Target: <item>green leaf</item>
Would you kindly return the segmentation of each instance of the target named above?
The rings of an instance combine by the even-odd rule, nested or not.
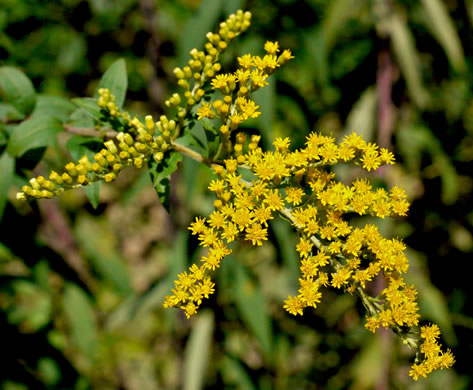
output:
[[[77,161],[86,154],[91,162],[92,161],[96,153],[103,145],[103,140],[97,137],[88,137],[82,136],[76,135],[78,136],[73,136],[67,141],[66,146],[70,153],[73,159]]]
[[[7,149],[11,156],[16,157],[21,157],[27,150],[48,146],[56,142],[56,134],[64,130],[63,129],[61,121],[56,118],[48,116],[36,117],[23,122],[14,129],[12,133],[8,144]]]
[[[456,71],[460,72],[466,70],[466,64],[463,50],[460,39],[455,28],[455,25],[448,12],[447,6],[443,1],[437,0],[421,0],[426,13],[425,21],[431,33],[443,48],[452,66]]]
[[[81,248],[83,249],[93,267],[100,276],[106,280],[123,295],[128,295],[133,292],[128,271],[123,258],[117,250],[117,245],[113,242],[114,234],[104,223],[91,217],[83,217],[79,218],[75,226],[75,233]]]
[[[54,117],[64,122],[68,119],[71,114],[76,110],[76,106],[67,99],[57,96],[46,96],[38,95],[35,108],[32,113],[32,117],[41,116],[46,116]]]
[[[95,126],[94,120],[88,112],[82,108],[78,108],[74,111],[73,111],[67,120],[66,124],[76,127],[87,128],[91,128]]]
[[[226,384],[235,384],[238,386],[237,389],[256,390],[256,388],[252,381],[250,376],[243,365],[236,359],[231,358],[226,355],[224,355],[222,375]]]
[[[153,160],[149,162],[149,170],[152,182],[154,187],[158,194],[160,201],[167,211],[169,211],[170,191],[170,176],[177,168],[179,163],[182,159],[182,155],[176,152],[172,152],[165,155],[165,158],[158,163]]]
[[[97,99],[95,98],[76,98],[71,101],[79,107],[83,109],[91,116],[96,120],[100,120],[101,116],[101,109],[97,104]]]
[[[18,111],[12,104],[4,103],[0,103],[0,120],[7,122],[10,121],[16,121],[21,120],[25,118],[25,115]]]
[[[2,219],[3,213],[8,197],[8,192],[12,184],[15,166],[15,161],[8,153],[4,152],[0,158],[0,220]]]
[[[0,92],[7,97],[6,98],[17,110],[26,115],[30,114],[34,107],[36,102],[36,94],[32,83],[28,77],[21,71],[12,67],[5,66],[0,68]]]
[[[448,344],[453,346],[457,344],[457,339],[454,331],[451,317],[447,302],[441,291],[433,285],[429,279],[427,269],[428,265],[427,260],[424,255],[411,249],[406,251],[412,270],[406,274],[406,283],[415,285],[419,293],[418,300],[420,311],[422,318],[428,319],[435,323],[441,328],[443,336]]]
[[[97,351],[97,328],[94,317],[92,308],[88,297],[82,289],[71,283],[67,283],[65,287],[63,302],[63,306],[66,320],[70,328],[71,336],[73,345],[86,357],[91,360],[95,358]]]
[[[219,0],[203,0],[198,10],[187,23],[184,30],[180,36],[181,38],[178,45],[178,55],[179,63],[187,62],[189,56],[189,52],[194,48],[201,50],[206,40],[206,33],[214,30],[220,16],[221,9],[223,2]]]
[[[400,66],[403,75],[406,81],[408,91],[412,98],[419,108],[423,108],[428,104],[429,96],[424,88],[422,81],[421,66],[419,56],[415,46],[414,38],[406,22],[402,20],[399,15],[394,14],[390,19],[390,30],[392,39],[393,49]]]
[[[84,191],[86,195],[94,209],[98,208],[100,196],[100,187],[101,183],[99,181],[91,183],[84,187]]]
[[[207,151],[207,157],[210,159],[214,157],[217,152],[220,142],[220,138],[217,130],[214,126],[211,121],[203,117],[200,121],[204,130],[206,138],[207,143],[206,147]]]
[[[266,357],[270,358],[272,347],[272,336],[271,321],[267,311],[267,302],[260,288],[251,280],[242,266],[238,265],[236,269],[236,285],[234,290],[236,305],[242,316],[243,320],[256,337]]]
[[[119,59],[111,65],[103,75],[100,81],[95,94],[98,98],[98,90],[101,88],[107,88],[111,90],[111,94],[115,96],[115,101],[116,105],[120,108],[122,107],[124,102],[128,83],[127,75],[126,64],[124,59]]]
[[[213,313],[209,311],[204,311],[199,314],[194,323],[186,348],[184,362],[183,390],[196,390],[203,389],[204,380],[206,375],[208,362],[211,354],[212,334],[215,326]]]

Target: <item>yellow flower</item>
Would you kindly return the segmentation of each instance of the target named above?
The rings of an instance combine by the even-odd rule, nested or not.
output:
[[[251,78],[253,86],[260,87],[265,87],[263,86],[270,84],[264,80],[269,76],[260,70],[258,69],[254,69],[251,73]]]
[[[202,106],[197,109],[198,120],[199,120],[204,117],[212,119],[213,118],[215,118],[216,114],[212,109],[212,105],[208,103],[204,102],[202,102]]]
[[[245,239],[249,241],[252,241],[252,244],[255,245],[261,246],[263,240],[267,240],[267,229],[262,227],[261,225],[257,223],[253,223],[250,227],[247,227],[245,231],[246,231]]]
[[[284,202],[278,190],[270,190],[266,195],[265,199],[264,200],[264,204],[271,210],[275,210],[273,211],[280,210],[283,206],[284,208]]]
[[[301,237],[298,244],[297,243],[296,250],[301,254],[299,255],[303,258],[307,258],[311,252],[313,245],[313,243],[308,239],[303,238],[305,237]]]
[[[275,54],[279,52],[279,46],[278,42],[276,42],[266,41],[265,45],[264,46],[264,50],[269,54]]]
[[[302,199],[305,194],[302,188],[296,187],[286,187],[286,195],[287,195],[285,199],[287,202],[291,203],[296,206],[300,204],[302,200]]]
[[[379,167],[381,163],[377,151],[372,151],[374,152],[365,152],[360,160],[362,163],[363,168],[364,168],[369,171],[374,170],[375,170]]]
[[[252,54],[246,54],[241,57],[238,57],[237,59],[240,66],[245,69],[249,69],[253,64],[253,57],[250,55]]]
[[[212,79],[211,84],[214,90],[215,89],[222,89],[226,87],[229,81],[229,75],[227,74],[218,74],[220,75],[216,75],[216,77]]]
[[[300,297],[296,296],[296,297],[289,296],[287,300],[284,301],[284,305],[283,308],[293,315],[297,315],[298,314],[302,316],[305,305],[303,301]]]

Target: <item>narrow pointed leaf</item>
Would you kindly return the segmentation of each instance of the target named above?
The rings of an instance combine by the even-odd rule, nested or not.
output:
[[[452,66],[457,71],[464,71],[466,67],[464,52],[457,31],[444,2],[440,0],[421,0],[426,13],[426,21],[431,33],[434,36],[445,51]]]
[[[402,21],[398,15],[394,15],[390,20],[390,27],[393,49],[400,67],[403,75],[406,81],[408,91],[415,103],[421,108],[423,108],[427,105],[429,96],[424,88],[422,81],[422,76],[420,68],[420,61],[418,53],[415,46],[414,39],[411,32],[408,27],[406,22]]]
[[[89,299],[82,289],[73,284],[67,284],[65,289],[63,303],[66,320],[70,330],[71,339],[74,346],[78,350],[89,359],[93,359],[96,355],[97,351],[97,329],[91,305]]]
[[[94,98],[76,98],[71,101],[79,107],[83,109],[91,116],[96,120],[99,120],[101,117],[100,108],[97,104],[97,100]]]
[[[214,317],[211,311],[204,312],[201,312],[196,319],[186,347],[184,367],[184,379],[183,390],[196,390],[203,389],[204,381],[211,353],[212,335],[214,328]]]
[[[124,102],[128,83],[127,75],[126,64],[124,59],[119,59],[111,65],[103,75],[100,81],[97,89],[96,96],[98,96],[98,89],[103,88],[107,88],[111,90],[111,94],[115,96],[115,101],[116,105],[120,108],[122,107]]]
[[[182,159],[182,155],[176,152],[172,152],[167,154],[164,159],[157,163],[153,160],[149,162],[149,169],[152,182],[154,187],[158,194],[160,200],[163,206],[169,211],[170,203],[170,177],[173,172],[177,169],[179,163]]]

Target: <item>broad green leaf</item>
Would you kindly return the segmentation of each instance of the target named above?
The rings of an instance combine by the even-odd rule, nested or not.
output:
[[[429,96],[424,88],[422,81],[421,66],[419,56],[415,46],[414,38],[406,22],[402,20],[399,15],[395,14],[390,19],[390,30],[394,52],[401,69],[403,75],[406,81],[408,91],[412,99],[420,108],[424,108],[428,104]]]
[[[46,96],[38,95],[35,108],[31,115],[32,117],[41,116],[48,116],[57,118],[64,122],[68,119],[71,114],[76,110],[76,106],[67,99],[57,96]]]
[[[113,239],[115,234],[100,220],[89,217],[83,217],[77,220],[75,227],[75,232],[79,243],[91,264],[99,275],[119,291],[123,295],[130,295],[133,291],[131,284],[130,277],[124,260],[116,248],[116,244]]]
[[[212,158],[216,155],[220,142],[220,138],[218,134],[218,131],[212,123],[211,121],[203,117],[200,121],[203,127],[205,133],[207,145],[206,146],[207,152],[207,156],[210,160]]]
[[[11,186],[13,182],[13,178],[15,166],[15,161],[8,153],[4,152],[0,158],[0,220],[2,219],[3,213],[8,197],[8,193]]]
[[[75,127],[84,128],[90,128],[94,127],[94,120],[93,118],[85,109],[81,108],[77,108],[76,110],[72,112],[72,113],[67,120],[67,124]]]
[[[456,71],[461,72],[466,69],[466,64],[463,50],[460,39],[455,28],[455,25],[448,12],[448,10],[444,2],[440,0],[421,0],[426,13],[426,17],[425,20],[430,31],[445,51],[448,58],[452,66]]]
[[[21,71],[12,67],[5,66],[0,68],[0,93],[5,96],[7,101],[11,103],[17,110],[26,115],[30,114],[35,105],[36,99],[36,94],[32,83],[28,77]]]
[[[95,321],[92,307],[89,299],[85,292],[77,286],[68,282],[65,287],[63,302],[63,307],[67,323],[69,327],[71,336],[71,340],[73,344],[88,360],[92,360],[96,357],[97,351],[97,339],[98,339],[96,322]]]
[[[211,346],[213,342],[212,334],[215,326],[213,313],[209,311],[204,311],[199,313],[196,319],[186,346],[184,361],[184,377],[183,390],[196,390],[203,389],[204,382],[211,353]]]
[[[234,290],[236,304],[238,309],[242,316],[243,320],[259,342],[262,349],[266,357],[270,358],[272,347],[272,336],[271,321],[267,311],[267,302],[260,288],[251,280],[242,266],[238,265],[236,269],[236,285]]]
[[[71,101],[79,107],[83,109],[91,116],[96,120],[100,120],[101,116],[101,110],[100,108],[97,104],[97,100],[94,98],[76,98]]]
[[[186,63],[189,58],[189,53],[193,48],[202,49],[206,40],[206,36],[207,32],[214,31],[216,25],[219,19],[223,2],[219,0],[203,0],[198,10],[190,19],[187,23],[181,35],[181,38],[178,44],[178,55],[179,63]]]
[[[27,150],[48,146],[56,142],[56,134],[64,130],[63,129],[61,121],[56,118],[48,116],[36,117],[23,122],[14,129],[12,133],[8,144],[7,149],[11,156],[16,157],[21,157]]]
[[[182,159],[182,154],[175,152],[169,152],[171,153],[166,153],[165,158],[158,163],[153,160],[149,162],[149,169],[151,180],[156,191],[163,206],[169,211],[170,201],[170,176],[177,168],[179,163]]]
[[[122,107],[124,102],[128,83],[126,64],[124,59],[119,59],[111,65],[103,75],[100,81],[95,95],[98,96],[98,89],[103,88],[107,88],[111,90],[111,94],[115,96],[115,101],[116,105],[120,108]]]

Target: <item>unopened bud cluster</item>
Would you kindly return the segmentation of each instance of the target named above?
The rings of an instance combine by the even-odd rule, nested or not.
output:
[[[203,87],[205,83],[216,75],[221,69],[221,65],[219,62],[220,55],[226,50],[231,41],[243,32],[247,30],[250,25],[251,17],[251,13],[238,10],[235,14],[231,14],[228,19],[220,24],[218,32],[216,33],[209,32],[207,35],[207,42],[202,51],[195,48],[190,51],[191,58],[188,62],[188,65],[182,68],[176,67],[173,72],[178,80],[177,85],[184,89],[184,93],[175,93],[164,103],[169,107],[177,107],[177,113],[179,120],[183,120],[187,115],[191,108],[201,100],[205,93]]]
[[[113,181],[124,168],[132,165],[140,169],[151,156],[157,161],[162,160],[166,151],[170,148],[171,137],[176,128],[176,122],[163,115],[155,125],[151,116],[145,116],[145,125],[136,117],[131,119],[129,114],[118,109],[114,102],[114,97],[108,89],[100,89],[98,103],[101,108],[105,110],[106,119],[110,122],[121,119],[126,121],[126,127],[129,132],[119,132],[114,140],[104,141],[104,148],[94,155],[93,161],[89,161],[88,156],[83,156],[76,164],[72,162],[65,165],[64,173],[51,172],[48,179],[41,176],[30,180],[30,185],[22,186],[22,192],[17,194],[17,198],[23,200],[30,198],[51,198],[65,190],[80,187],[96,181],[103,180],[107,182]],[[160,135],[154,134],[157,126]]]

